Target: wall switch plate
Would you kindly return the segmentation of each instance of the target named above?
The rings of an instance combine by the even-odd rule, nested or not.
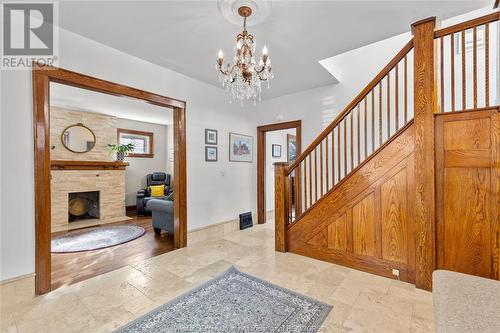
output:
[[[397,269],[392,269],[392,275],[399,277],[400,273],[401,272]]]

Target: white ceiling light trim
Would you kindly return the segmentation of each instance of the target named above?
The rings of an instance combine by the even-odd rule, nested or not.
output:
[[[225,19],[231,23],[236,25],[241,26],[241,17],[238,13],[238,9],[245,6],[250,8],[252,11],[252,15],[247,18],[247,26],[249,27],[254,26],[262,22],[268,18],[271,12],[272,5],[270,0],[219,0],[217,3],[218,9],[221,14]]]

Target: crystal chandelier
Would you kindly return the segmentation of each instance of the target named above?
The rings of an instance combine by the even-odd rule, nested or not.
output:
[[[254,105],[261,100],[261,82],[266,80],[269,89],[269,80],[275,77],[271,69],[271,61],[268,55],[267,48],[268,47],[264,46],[258,65],[257,65],[253,56],[255,49],[255,45],[254,36],[248,33],[246,27],[246,20],[252,13],[252,8],[245,6],[238,8],[238,14],[243,17],[243,32],[237,35],[234,50],[233,64],[227,64],[225,68],[222,50],[219,51],[217,63],[216,67],[219,72],[219,79],[222,83],[222,86],[229,92],[230,98],[230,102],[234,100],[239,100],[242,106],[245,100],[253,100]]]

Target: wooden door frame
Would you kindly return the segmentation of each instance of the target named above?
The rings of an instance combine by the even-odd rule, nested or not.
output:
[[[35,293],[39,295],[51,291],[51,202],[50,129],[50,83],[54,82],[121,97],[140,99],[152,104],[173,110],[174,152],[174,190],[176,197],[174,204],[174,248],[181,248],[187,246],[187,235],[186,142],[186,102],[82,74],[55,67],[40,65],[33,62],[32,75],[33,93],[34,135],[34,166],[35,202]]]
[[[266,170],[265,166],[266,160],[266,133],[268,132],[287,129],[296,129],[297,155],[298,157],[302,150],[302,124],[301,120],[294,120],[296,121],[291,121],[258,126],[257,129],[257,209],[258,223],[261,224],[266,223],[266,201],[265,188]]]

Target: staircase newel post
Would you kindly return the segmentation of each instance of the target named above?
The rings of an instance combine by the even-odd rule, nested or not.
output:
[[[275,169],[275,250],[281,252],[287,252],[286,236],[287,214],[287,196],[288,194],[286,190],[286,168],[288,164],[284,162],[278,162],[274,163]]]
[[[434,111],[437,104],[435,85],[435,61],[434,40],[435,16],[411,24],[414,44],[414,115],[415,137],[415,210],[416,260],[416,287],[428,290],[432,290],[432,273],[435,268],[435,164],[434,141]]]

